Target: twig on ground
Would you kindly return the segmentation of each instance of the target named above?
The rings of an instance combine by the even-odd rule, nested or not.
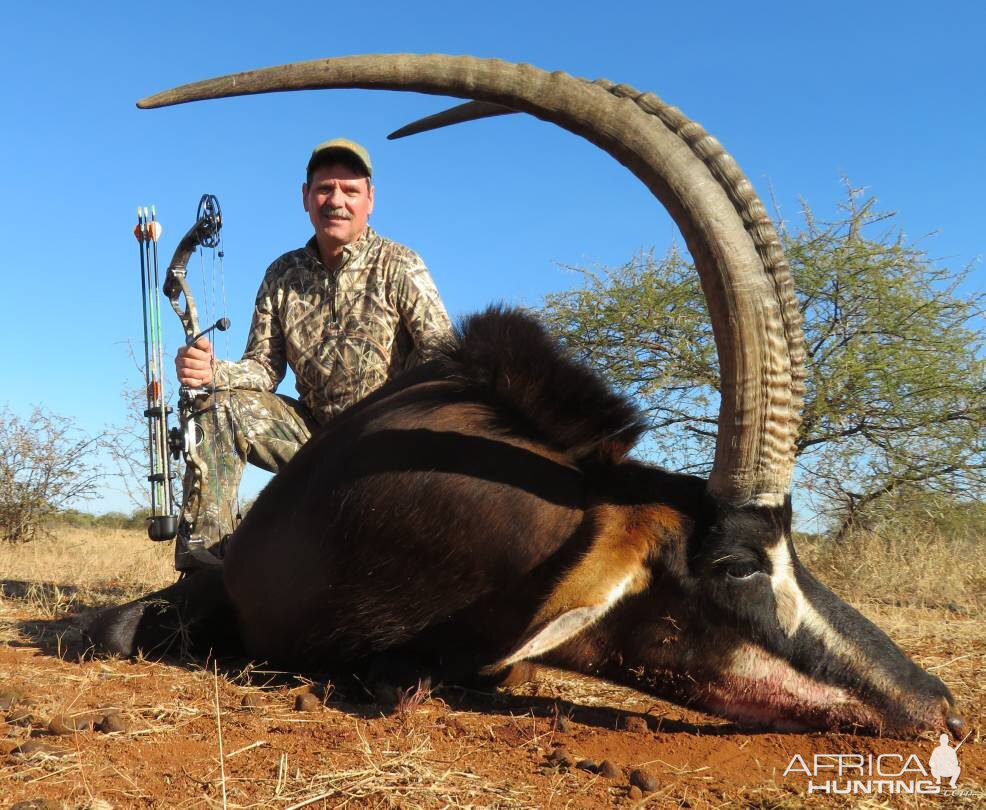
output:
[[[217,666],[215,661],[213,661],[214,679],[214,689],[215,705],[220,766],[222,793],[222,807],[226,810],[227,806],[227,796],[226,777],[225,773],[222,732],[221,713],[219,699],[218,674]]]
[[[262,746],[268,745],[270,744],[266,741],[259,740],[225,755],[226,760],[244,752]]]

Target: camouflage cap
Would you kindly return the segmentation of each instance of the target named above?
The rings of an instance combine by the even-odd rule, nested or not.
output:
[[[350,158],[355,158],[356,162],[365,169],[367,177],[372,177],[372,165],[369,154],[365,148],[354,141],[343,138],[335,138],[320,143],[313,150],[306,170],[310,174],[315,161],[328,153],[336,152],[343,153]]]

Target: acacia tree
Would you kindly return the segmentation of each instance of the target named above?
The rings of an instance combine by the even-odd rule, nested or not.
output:
[[[0,409],[0,541],[25,542],[34,539],[44,528],[45,521],[69,503],[93,496],[102,474],[91,459],[102,437],[90,437],[82,433],[71,419],[53,414],[36,407],[27,418],[18,417],[5,406]]]
[[[986,378],[982,356],[982,293],[963,296],[959,291],[969,272],[940,267],[919,247],[891,232],[872,233],[894,215],[873,213],[873,199],[862,200],[859,191],[851,188],[839,222],[818,222],[805,206],[803,228],[796,233],[782,228],[779,234],[793,272],[804,318],[807,382],[803,423],[797,443],[799,489],[814,496],[814,508],[847,526],[881,497],[911,486],[964,498],[981,495],[986,477]],[[696,271],[674,247],[663,258],[643,253],[621,267],[596,271],[575,268],[584,276],[581,288],[547,296],[540,315],[576,356],[597,367],[616,387],[635,397],[652,423],[644,451],[669,468],[704,474],[711,467],[720,381],[710,323]]]

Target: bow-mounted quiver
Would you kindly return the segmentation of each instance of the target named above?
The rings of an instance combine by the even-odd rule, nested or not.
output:
[[[213,386],[192,389],[183,384],[179,386],[178,411],[180,427],[168,429],[168,418],[171,411],[165,400],[163,380],[163,344],[161,333],[157,242],[161,229],[152,210],[138,208],[138,224],[135,230],[141,249],[142,297],[144,304],[145,368],[147,394],[148,444],[149,448],[152,515],[148,519],[148,536],[154,541],[175,539],[179,528],[170,461],[182,456],[201,486],[208,469],[197,451],[194,417],[203,409],[201,404],[214,390]],[[204,330],[200,329],[197,306],[186,279],[188,260],[199,247],[215,248],[219,245],[222,222],[221,209],[215,195],[204,194],[200,199],[195,222],[179,242],[166,273],[163,290],[182,324],[186,346],[192,345],[201,337],[214,330],[226,331],[231,322],[223,316]]]
[[[162,336],[157,245],[162,229],[153,207],[137,208],[137,223],[133,232],[139,243],[140,256],[144,346],[144,364],[146,407],[143,414],[147,421],[148,445],[148,476],[151,514],[147,521],[148,537],[156,541],[173,539],[177,535],[178,518],[174,508],[174,498],[169,449],[168,420],[171,409],[167,404],[164,386]]]

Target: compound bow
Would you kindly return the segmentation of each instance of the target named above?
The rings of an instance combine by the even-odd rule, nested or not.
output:
[[[182,456],[199,492],[208,480],[208,465],[199,452],[195,418],[201,414],[214,409],[214,384],[196,389],[180,384],[178,402],[179,427],[168,429],[168,418],[172,409],[166,404],[163,381],[163,347],[158,289],[158,268],[157,245],[161,230],[153,209],[138,209],[138,223],[135,231],[140,247],[144,318],[145,362],[148,432],[152,513],[148,520],[148,534],[151,540],[160,541],[178,538],[179,546],[176,550],[176,567],[180,570],[218,564],[218,559],[205,549],[201,539],[192,535],[192,527],[180,527],[176,508],[169,456],[175,460]],[[205,329],[201,329],[197,307],[186,278],[188,260],[200,247],[217,248],[221,243],[222,213],[215,195],[204,194],[199,203],[195,223],[180,240],[167,270],[163,290],[182,324],[187,347],[214,330],[225,331],[231,326],[228,318],[221,317]]]

